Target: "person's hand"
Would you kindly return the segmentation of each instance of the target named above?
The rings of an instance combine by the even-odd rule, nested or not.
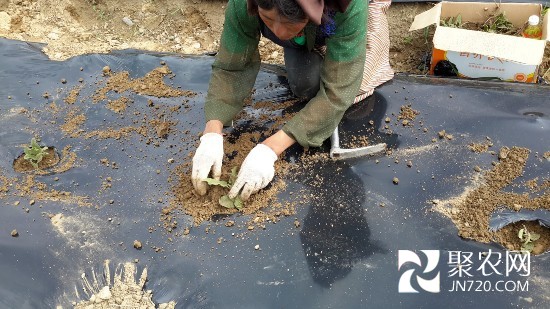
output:
[[[253,194],[264,188],[270,183],[274,176],[274,164],[277,159],[277,154],[269,147],[263,144],[258,144],[252,149],[243,162],[239,171],[237,179],[229,192],[229,198],[234,199],[242,189],[240,196],[241,200],[246,200]]]
[[[223,152],[223,135],[216,133],[205,133],[200,139],[200,144],[196,151],[192,161],[193,162],[191,179],[194,187],[198,194],[205,195],[207,191],[208,187],[207,183],[204,181],[208,176],[211,170],[212,172],[212,178],[219,180],[221,175]]]

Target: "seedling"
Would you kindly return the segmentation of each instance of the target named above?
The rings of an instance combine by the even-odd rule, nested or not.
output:
[[[531,252],[534,248],[534,242],[538,240],[540,238],[540,234],[535,233],[533,232],[529,232],[525,226],[523,226],[523,228],[519,230],[518,235],[519,239],[522,241],[522,245],[521,250]]]
[[[230,188],[236,180],[238,175],[237,171],[237,167],[233,167],[231,171],[230,177],[227,181],[212,179],[214,178],[206,178],[205,180],[209,185],[213,185],[218,186],[225,188]],[[219,204],[224,207],[230,209],[237,208],[235,209],[241,210],[243,206],[243,202],[238,195],[232,200],[228,195],[222,195],[219,200]]]
[[[30,146],[24,148],[24,159],[30,162],[36,170],[38,168],[38,164],[42,161],[43,157],[47,156],[48,155],[47,151],[49,147],[41,147],[37,142],[35,138],[32,138],[31,141]]]
[[[403,38],[403,42],[408,45],[411,45],[413,41],[413,37],[411,36],[407,36]]]
[[[481,28],[483,31],[487,32],[512,35],[517,34],[517,29],[513,25],[506,17],[503,12],[499,14],[491,16],[485,21]]]
[[[454,28],[463,28],[462,18],[460,14],[459,14],[455,17],[449,17],[447,20],[443,19],[441,21],[441,26],[449,27]]]
[[[469,22],[463,22],[460,13],[455,17],[450,17],[447,19],[441,19],[440,22],[441,26],[464,29],[477,30],[493,33],[509,35],[518,35],[518,30],[507,18],[503,13],[497,14],[499,15],[491,14],[482,24],[478,24]]]

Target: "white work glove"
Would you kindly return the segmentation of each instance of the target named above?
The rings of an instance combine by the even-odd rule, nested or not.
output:
[[[269,147],[263,144],[258,144],[252,149],[243,162],[239,171],[237,179],[229,192],[229,198],[233,199],[237,196],[242,188],[242,192],[240,196],[243,201],[248,199],[253,194],[264,188],[270,183],[274,176],[274,164],[277,159],[276,153]]]
[[[205,133],[200,139],[201,143],[197,149],[193,158],[192,175],[191,177],[193,185],[198,194],[203,195],[207,193],[208,186],[204,179],[208,178],[210,171],[212,171],[212,178],[219,180],[221,175],[222,163],[224,153],[223,152],[223,135],[216,133]]]

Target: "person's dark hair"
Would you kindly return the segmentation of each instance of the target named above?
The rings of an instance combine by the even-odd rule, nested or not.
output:
[[[295,0],[253,0],[256,2],[257,6],[265,10],[270,10],[274,8],[279,12],[281,16],[283,16],[289,20],[289,21],[298,23],[304,21],[307,17],[305,13],[299,5]]]

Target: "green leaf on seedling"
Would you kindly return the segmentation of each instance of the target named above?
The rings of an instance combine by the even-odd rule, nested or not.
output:
[[[230,209],[235,208],[235,206],[233,200],[232,200],[226,195],[222,195],[219,200],[219,204],[224,207]]]
[[[523,236],[525,231],[524,229],[520,229],[518,233],[518,236],[520,240],[523,240]]]
[[[241,210],[243,206],[243,202],[239,196],[237,196],[234,200],[234,204],[235,208],[238,208],[236,209]]]
[[[40,147],[35,138],[32,138],[31,141],[30,146],[24,148],[24,152],[25,154],[24,159],[30,162],[33,166],[33,167],[38,168],[38,164],[42,161],[43,157],[48,155],[47,151],[49,147]]]
[[[539,234],[532,232],[530,234],[530,239],[531,241],[535,241],[539,239],[540,238],[540,234]]]
[[[223,187],[228,188],[231,186],[226,181],[218,180],[211,178],[207,178],[203,180],[205,181],[210,185],[214,185]]]
[[[521,249],[525,251],[527,251],[531,252],[534,248],[534,244],[532,243],[527,243],[523,245]]]
[[[233,185],[236,180],[238,175],[237,167],[233,167],[231,170],[231,174],[229,180],[229,184]]]

